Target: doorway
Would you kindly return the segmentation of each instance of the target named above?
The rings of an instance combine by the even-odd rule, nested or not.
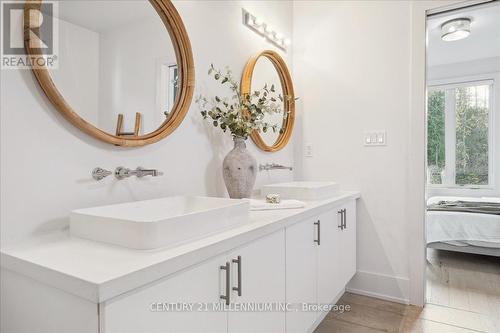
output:
[[[500,330],[500,241],[500,1],[432,14],[427,17],[426,120],[426,210],[425,214],[426,246],[426,310],[453,318],[461,318],[456,327],[480,331]],[[463,327],[463,322],[468,322],[469,327]]]

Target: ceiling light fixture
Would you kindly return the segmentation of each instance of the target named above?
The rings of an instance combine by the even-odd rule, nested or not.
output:
[[[470,28],[471,24],[471,20],[468,18],[457,18],[444,22],[441,26],[441,39],[444,41],[455,41],[463,39],[469,36],[471,32]]]

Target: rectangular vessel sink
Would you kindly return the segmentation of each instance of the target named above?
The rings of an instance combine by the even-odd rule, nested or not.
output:
[[[178,245],[185,242],[202,238],[248,222],[249,203],[245,201],[221,198],[185,196],[175,196],[163,198],[75,210],[70,215],[70,233],[74,236],[136,249],[153,249]]]
[[[282,183],[263,185],[261,192],[265,197],[268,194],[279,194],[282,199],[293,199],[310,201],[327,199],[327,198],[335,196],[339,191],[339,187],[337,183],[333,182],[298,181]]]

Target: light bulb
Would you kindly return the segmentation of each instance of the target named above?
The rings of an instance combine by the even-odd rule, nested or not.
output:
[[[253,21],[254,25],[260,27],[263,23],[264,22],[260,19],[256,17],[253,17]]]

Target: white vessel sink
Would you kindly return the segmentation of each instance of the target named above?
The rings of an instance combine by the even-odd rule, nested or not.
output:
[[[268,194],[279,194],[282,199],[293,199],[310,201],[321,200],[334,196],[339,192],[339,187],[337,183],[333,182],[296,181],[295,181],[293,182],[281,183],[265,185],[262,188],[261,193],[265,196]]]
[[[70,215],[70,234],[75,236],[136,249],[152,249],[177,245],[187,241],[199,239],[248,222],[249,203],[245,201],[221,198],[181,196],[177,196],[151,200],[134,202],[75,210]]]

